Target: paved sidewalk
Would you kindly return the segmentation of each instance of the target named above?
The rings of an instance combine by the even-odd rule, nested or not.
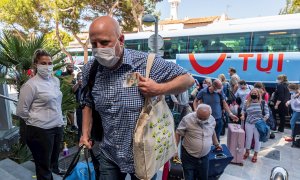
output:
[[[291,142],[286,142],[284,139],[285,136],[289,136],[292,130],[288,129],[283,133],[275,133],[275,139],[271,139],[267,142],[262,144],[262,147],[257,163],[252,163],[251,160],[253,153],[252,151],[249,158],[244,162],[244,166],[240,166],[231,164],[226,168],[224,173],[219,180],[267,180],[270,178],[270,174],[273,167],[278,166],[284,167],[288,171],[289,175],[289,180],[300,180],[300,169],[299,171],[300,163],[300,149],[291,147]],[[221,138],[221,143],[227,144],[227,134]]]
[[[290,129],[286,129],[284,133],[275,133],[275,139],[271,139],[267,142],[262,144],[262,148],[259,154],[258,161],[256,163],[252,163],[251,160],[253,153],[252,151],[248,159],[244,161],[244,166],[241,166],[232,164],[228,165],[223,174],[220,178],[220,180],[269,180],[271,171],[273,167],[278,166],[283,167],[288,170],[289,176],[289,180],[300,180],[300,148],[291,148],[291,142],[285,142],[284,137],[288,136],[292,133]],[[225,136],[221,136],[221,144],[227,144],[227,131]],[[157,180],[161,180],[162,168],[158,173]],[[127,180],[131,179],[128,176],[126,179]]]

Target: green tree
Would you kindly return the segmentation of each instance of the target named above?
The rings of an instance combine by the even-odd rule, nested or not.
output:
[[[292,4],[291,12],[294,13],[300,13],[300,0],[294,0]]]
[[[45,38],[47,42],[47,48],[50,49],[60,50],[60,44],[57,38],[56,33],[53,29],[51,32],[46,34],[45,37]],[[73,37],[66,32],[61,30],[60,29],[59,33],[62,40],[62,42],[64,46],[68,46],[69,42],[73,41]]]
[[[138,31],[142,31],[142,25],[141,20],[144,13],[151,14],[153,14],[155,10],[155,6],[157,2],[161,2],[163,0],[118,0],[120,1],[112,0],[102,0],[103,3],[100,3],[99,0],[93,0],[93,1],[90,5],[89,9],[93,10],[92,11],[91,16],[87,18],[92,19],[97,16],[104,15],[113,16],[117,18],[121,25],[124,31],[133,31],[134,28],[137,28]]]
[[[61,50],[66,54],[71,61],[73,61],[71,55],[65,48],[64,39],[64,35],[60,33],[60,29],[62,28],[73,36],[84,49],[84,61],[87,62],[88,58],[88,49],[89,39],[82,40],[78,36],[82,28],[86,29],[87,23],[97,16],[102,15],[109,15],[117,17],[119,21],[126,31],[132,31],[135,26],[141,31],[141,19],[144,12],[150,13],[154,11],[155,4],[162,0],[92,0],[15,0],[2,0],[0,3],[0,22],[4,23],[10,30],[14,30],[23,39],[29,36],[34,36],[38,33],[47,33],[55,28],[55,34]]]
[[[19,32],[23,32],[19,34],[23,38],[22,33],[27,34],[34,34],[38,32],[44,32],[42,33],[48,32],[51,27],[51,15],[47,6],[42,1],[38,0],[0,0],[0,21],[4,22],[11,29],[13,29]]]
[[[300,11],[300,0],[286,0],[286,4],[284,8],[282,8],[279,14],[288,14],[299,13]]]

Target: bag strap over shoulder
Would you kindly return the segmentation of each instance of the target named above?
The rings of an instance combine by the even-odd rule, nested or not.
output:
[[[146,78],[149,78],[150,72],[155,58],[155,54],[154,53],[150,53],[148,56],[146,70]]]
[[[154,53],[150,53],[148,56],[146,68],[146,78],[149,78],[150,76],[150,72],[155,58],[155,54]],[[146,98],[145,101],[144,110],[142,111],[145,111],[145,107],[147,107],[151,102],[151,98]]]

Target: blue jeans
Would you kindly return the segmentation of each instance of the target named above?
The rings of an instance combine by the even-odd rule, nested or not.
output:
[[[201,180],[208,180],[208,172],[209,164],[208,155],[205,156],[200,158],[196,158],[188,154],[188,152],[182,146],[182,155],[181,153],[182,165],[183,167],[185,180],[196,180],[194,179]]]
[[[224,122],[223,122],[222,118],[218,119],[215,119],[216,123],[216,125],[215,130],[218,141],[220,142],[220,137],[222,130]]]
[[[294,133],[295,123],[298,121],[300,121],[300,112],[296,112],[294,111],[291,118],[290,122],[292,131],[292,137]]]
[[[110,160],[101,152],[98,157],[98,160],[100,164],[100,180],[125,180],[127,173],[122,173],[120,170],[120,169],[117,164],[116,164]],[[133,173],[129,175],[131,176],[131,180],[139,180]],[[151,180],[156,180],[157,174],[154,175]]]

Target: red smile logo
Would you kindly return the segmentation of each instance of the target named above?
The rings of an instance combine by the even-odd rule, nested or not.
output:
[[[195,58],[194,54],[189,54],[189,59],[192,66],[199,74],[210,74],[216,71],[223,63],[226,57],[226,53],[222,53],[214,64],[210,66],[206,67],[204,67],[198,64]]]

